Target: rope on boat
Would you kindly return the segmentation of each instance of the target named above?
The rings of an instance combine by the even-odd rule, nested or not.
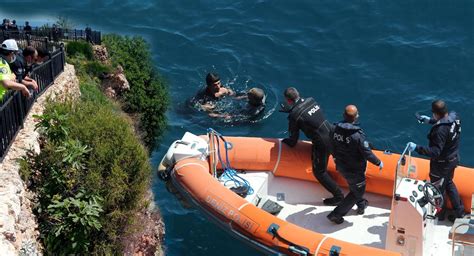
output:
[[[217,151],[217,155],[218,159],[222,166],[224,171],[218,179],[219,181],[224,183],[225,187],[229,182],[233,184],[235,188],[243,187],[247,191],[247,195],[251,195],[254,192],[248,181],[244,178],[238,175],[237,171],[231,167],[228,155],[229,150],[228,145],[230,145],[220,133],[211,128],[208,128],[208,133],[211,139],[213,136],[218,137],[215,141],[217,145],[213,145],[213,148]],[[224,142],[225,154],[225,163],[222,159],[220,149],[220,141]],[[209,142],[214,144],[214,138]],[[214,175],[216,178],[216,172],[214,169]]]

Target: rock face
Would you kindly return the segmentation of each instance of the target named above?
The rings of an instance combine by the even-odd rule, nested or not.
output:
[[[110,64],[107,48],[105,46],[101,45],[93,45],[93,52],[94,58],[104,64]]]
[[[115,99],[120,95],[126,91],[130,90],[130,85],[128,81],[125,76],[123,68],[120,66],[118,66],[115,72],[104,76],[101,85],[107,97],[114,99]]]
[[[162,245],[165,233],[165,228],[164,223],[159,211],[155,205],[151,203],[148,208],[144,209],[136,214],[134,222],[127,227],[127,231],[128,235],[122,238],[122,242],[124,250],[123,254],[129,256],[129,255],[138,256],[160,256],[165,255],[162,249]],[[154,202],[153,196],[151,191],[148,191],[147,196],[147,201]]]
[[[75,74],[75,70],[73,66],[67,64],[64,71],[36,102],[33,106],[28,115],[24,124],[24,128],[20,130],[14,142],[3,160],[0,164],[0,253],[2,256],[7,255],[41,255],[41,246],[38,238],[39,234],[37,222],[32,210],[31,199],[33,195],[28,191],[19,174],[20,167],[17,160],[25,155],[27,149],[32,149],[39,153],[39,148],[38,139],[39,135],[34,129],[36,122],[32,116],[42,114],[44,109],[46,97],[49,97],[56,100],[63,100],[66,98],[75,98],[80,96],[79,82]]]

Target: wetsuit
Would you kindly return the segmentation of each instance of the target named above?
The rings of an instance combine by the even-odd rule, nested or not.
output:
[[[459,162],[459,144],[461,129],[460,119],[455,112],[450,112],[447,116],[437,121],[433,119],[430,121],[433,125],[428,135],[429,145],[428,147],[422,146],[417,146],[415,150],[418,153],[430,157],[430,178],[431,182],[435,182],[443,178],[445,179],[439,191],[443,194],[446,192],[452,204],[456,217],[462,217],[464,212],[464,207],[456,187],[453,181],[454,171]]]
[[[366,186],[366,180],[365,173],[367,164],[367,160],[375,165],[379,165],[381,161],[373,154],[369,145],[361,128],[357,125],[345,122],[341,122],[336,125],[333,136],[334,148],[334,155],[337,169],[346,180],[349,186],[349,193],[333,211],[332,214],[338,217],[341,217],[347,214],[352,207],[356,204],[360,207],[365,208],[367,201],[363,197]]]
[[[299,132],[301,129],[307,137],[312,140],[312,153],[313,173],[316,178],[325,189],[332,193],[334,197],[341,198],[343,197],[343,193],[339,187],[327,172],[327,165],[329,154],[332,153],[332,144],[330,136],[334,127],[332,124],[327,121],[319,104],[312,98],[302,99],[301,97],[294,105],[290,111],[288,116],[289,122],[289,138],[284,139],[283,142],[291,147],[295,146],[298,141],[299,136]]]

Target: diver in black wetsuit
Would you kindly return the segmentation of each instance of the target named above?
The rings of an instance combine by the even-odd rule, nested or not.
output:
[[[296,88],[290,87],[285,90],[284,95],[287,103],[281,111],[289,113],[288,117],[289,123],[289,138],[284,139],[283,142],[291,147],[295,146],[298,140],[300,129],[312,142],[312,148],[313,174],[322,186],[331,193],[334,197],[324,199],[323,203],[327,205],[337,205],[343,198],[343,194],[341,190],[334,180],[328,175],[327,169],[328,155],[332,153],[332,142],[330,137],[335,127],[327,121],[319,104],[312,98],[301,99]]]
[[[417,145],[410,141],[408,149],[411,151],[415,150],[418,153],[430,157],[430,181],[435,182],[444,179],[439,190],[443,194],[446,192],[450,199],[456,218],[462,218],[464,215],[464,207],[456,187],[453,181],[454,172],[459,162],[459,145],[461,129],[461,124],[459,116],[454,112],[448,112],[448,108],[444,101],[440,100],[432,101],[432,108],[433,118],[426,116],[420,116],[418,120],[422,123],[428,123],[433,125],[428,135],[429,147]],[[445,204],[442,211],[438,216],[439,220],[443,220],[445,216]],[[455,217],[449,216],[448,219],[453,222]]]

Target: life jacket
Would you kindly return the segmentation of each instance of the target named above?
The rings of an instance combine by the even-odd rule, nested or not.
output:
[[[4,79],[5,80],[14,80],[15,78],[15,76],[10,69],[8,62],[5,60],[3,56],[0,56],[0,83],[2,83]],[[7,90],[3,85],[0,85],[0,100],[1,100],[7,91]]]

